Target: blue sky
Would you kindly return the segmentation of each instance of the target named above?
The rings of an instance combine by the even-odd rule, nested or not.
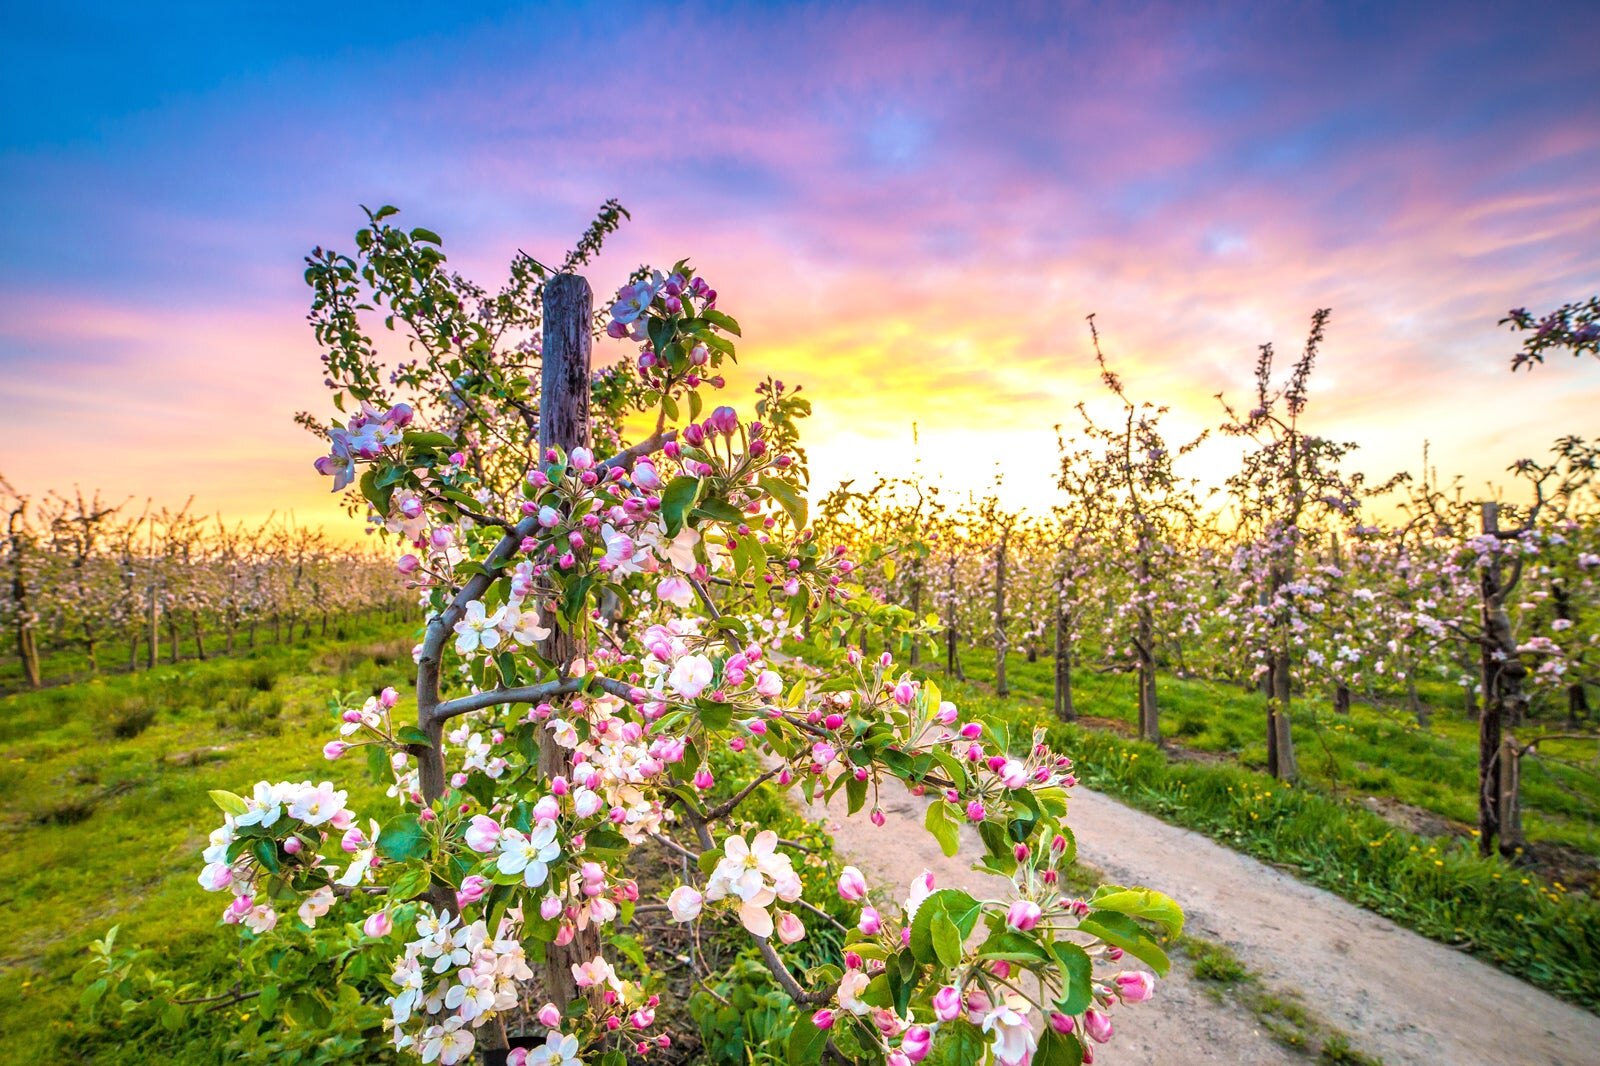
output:
[[[693,256],[746,324],[748,380],[767,368],[807,384],[818,403],[813,452],[823,481],[904,467],[915,420],[926,465],[959,486],[982,486],[997,461],[1021,498],[1047,490],[1054,426],[1095,390],[1081,318],[1094,310],[1132,387],[1196,427],[1216,420],[1215,392],[1238,389],[1262,340],[1293,350],[1314,307],[1335,308],[1318,407],[1329,431],[1358,440],[1375,474],[1411,464],[1429,438],[1442,467],[1482,482],[1559,432],[1595,430],[1600,374],[1571,363],[1512,379],[1495,319],[1513,304],[1550,305],[1600,290],[1600,13],[1596,5],[701,5],[474,5],[470,18],[401,5],[232,13],[220,7],[8,9],[0,37],[0,87],[7,101],[0,152],[0,403],[18,427],[0,447],[0,470],[33,491],[74,483],[166,497],[180,487],[229,512],[262,513],[287,499],[308,513],[328,513],[292,411],[320,405],[298,261],[314,243],[347,243],[361,203],[396,202],[408,221],[440,231],[458,267],[493,283],[516,247],[556,255],[603,199],[619,196],[635,217],[591,274],[603,290],[640,262]]]

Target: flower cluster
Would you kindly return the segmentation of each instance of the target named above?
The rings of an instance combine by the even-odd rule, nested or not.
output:
[[[223,825],[213,831],[203,855],[205,865],[197,880],[209,892],[231,891],[234,898],[223,914],[224,923],[242,924],[258,935],[274,929],[280,916],[257,885],[263,875],[283,875],[316,889],[297,911],[303,922],[310,927],[333,906],[333,885],[348,888],[372,880],[379,826],[371,821],[367,832],[357,826],[355,813],[344,806],[348,794],[328,782],[272,783],[261,781],[247,799],[220,790],[211,794],[225,815]],[[343,872],[319,850],[336,836],[348,859]]]
[[[473,1030],[519,1003],[518,983],[533,978],[513,921],[505,920],[492,938],[483,919],[465,924],[459,915],[440,914],[424,906],[416,920],[417,938],[407,943],[389,978],[397,992],[387,1000],[394,1047],[419,1051],[423,1060],[451,1066],[470,1057],[476,1042]]]
[[[363,401],[360,411],[343,427],[335,426],[329,431],[331,450],[329,455],[317,458],[314,465],[319,474],[334,477],[334,491],[342,490],[354,480],[357,460],[374,460],[383,455],[386,450],[400,443],[403,429],[413,420],[413,409],[403,402],[381,412]]]

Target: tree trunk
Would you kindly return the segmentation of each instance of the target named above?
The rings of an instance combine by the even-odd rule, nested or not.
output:
[[[1146,607],[1140,606],[1138,630],[1135,646],[1138,657],[1137,683],[1138,687],[1138,716],[1139,734],[1142,739],[1160,745],[1161,741],[1155,672],[1156,666],[1153,654],[1153,621]]]
[[[947,672],[958,680],[965,680],[959,657],[958,638],[956,615],[955,581],[957,565],[957,561],[953,556],[948,571],[946,641]]]
[[[1057,609],[1055,619],[1054,714],[1060,721],[1073,721],[1077,718],[1073,698],[1071,670],[1073,659],[1068,620],[1064,613]]]
[[[33,688],[42,688],[42,676],[36,638],[32,626],[26,621],[19,621],[16,628],[18,652],[23,672],[29,686]]]
[[[159,634],[158,616],[159,610],[156,598],[154,584],[149,588],[148,622],[147,638],[148,642],[146,664],[147,668],[155,668],[158,656]]]
[[[1335,688],[1333,706],[1335,713],[1348,716],[1351,710],[1351,693],[1349,687],[1340,681]]]
[[[559,447],[569,454],[574,447],[590,447],[590,382],[592,293],[587,280],[576,275],[557,274],[546,283],[543,298],[543,358],[538,441],[541,458],[550,448]],[[582,995],[572,975],[571,965],[588,961],[599,953],[598,931],[592,924],[565,945],[549,944],[546,949],[545,990],[560,1011]],[[572,636],[552,620],[551,634],[542,645],[541,654],[564,675],[581,650]],[[540,730],[539,770],[546,781],[558,775],[572,777],[572,764],[568,751],[557,744],[549,731]]]
[[[1408,663],[1406,686],[1408,705],[1419,728],[1426,730],[1431,727],[1431,710],[1421,701],[1414,678]]]
[[[1140,595],[1135,646],[1138,657],[1138,724],[1140,738],[1160,746],[1161,736],[1156,687],[1154,648],[1154,618],[1150,607],[1151,585],[1151,573],[1147,539],[1140,537],[1138,576]]]
[[[922,561],[920,557],[913,561],[911,586],[910,605],[914,624],[920,624],[922,612],[921,606],[922,594]],[[914,669],[920,665],[920,639],[913,637],[909,652],[909,666]]]
[[[1495,850],[1497,838],[1501,854],[1511,856],[1520,844],[1520,823],[1509,827],[1501,822],[1502,811],[1515,812],[1518,781],[1510,759],[1502,758],[1505,725],[1520,718],[1520,706],[1527,700],[1521,686],[1526,670],[1520,658],[1504,603],[1508,593],[1498,560],[1490,558],[1480,570],[1483,636],[1481,641],[1482,705],[1479,718],[1479,850],[1486,857]],[[1488,501],[1482,505],[1482,532],[1488,537],[1499,533],[1497,504]]]
[[[204,633],[200,620],[199,613],[195,612],[192,625],[193,632],[196,644],[197,658],[201,661],[207,661],[207,654],[204,642]]]

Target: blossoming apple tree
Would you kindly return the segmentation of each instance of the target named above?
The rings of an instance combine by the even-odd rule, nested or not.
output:
[[[1152,970],[1167,968],[1155,931],[1178,933],[1183,916],[1170,899],[1148,890],[1107,887],[1079,899],[1061,878],[1075,851],[1065,819],[1073,764],[1041,743],[967,718],[932,683],[844,643],[863,599],[847,554],[818,543],[809,528],[793,391],[768,381],[750,413],[712,404],[741,329],[689,264],[635,273],[597,319],[582,267],[624,215],[610,203],[559,268],[519,255],[506,288],[494,295],[447,271],[437,234],[393,226],[393,207],[370,212],[353,257],[318,248],[307,260],[312,312],[337,419],[301,418],[327,435],[330,451],[315,464],[340,489],[355,487],[416,591],[423,620],[410,721],[396,688],[346,708],[324,755],[337,763],[360,750],[391,785],[393,809],[353,811],[334,783],[260,781],[246,794],[216,793],[225,820],[210,839],[201,885],[230,897],[223,918],[262,938],[288,919],[311,926],[335,909],[385,962],[392,1044],[429,1062],[457,1063],[522,1026],[543,1042],[510,1051],[512,1063],[616,1062],[649,1056],[668,1043],[651,996],[611,944],[641,913],[629,850],[654,842],[691,861],[661,905],[675,922],[742,926],[798,1013],[788,1051],[794,1061],[919,1062],[944,1041],[965,1061],[1079,1063],[1112,1034],[1114,1008],[1150,996]],[[741,826],[739,805],[768,780],[815,797],[844,792],[849,808],[879,822],[882,791],[902,786],[930,800],[926,826],[945,852],[955,854],[961,825],[974,825],[985,847],[978,864],[1011,879],[1011,897],[987,899],[914,878],[898,908],[874,906],[860,872],[846,868],[830,888],[858,916],[838,959],[806,969],[789,952],[822,919],[777,835]],[[390,367],[365,329],[372,316],[407,339],[406,359]],[[629,350],[606,370],[591,368],[591,344],[601,331]],[[732,750],[741,779],[717,782],[711,756]]]

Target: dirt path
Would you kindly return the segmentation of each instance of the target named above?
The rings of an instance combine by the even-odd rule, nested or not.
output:
[[[1229,947],[1277,994],[1297,994],[1329,1023],[1345,1031],[1355,1047],[1388,1063],[1433,1066],[1593,1066],[1600,1061],[1600,1019],[1478,961],[1222,846],[1079,786],[1074,790],[1070,819],[1078,840],[1080,859],[1118,883],[1150,887],[1168,893],[1184,905],[1191,933]],[[1097,1064],[1183,1066],[1193,1063],[1303,1064],[1308,1060],[1281,1047],[1242,1006],[1216,1003],[1177,960],[1171,976],[1159,984],[1156,1001],[1115,1011],[1117,1036],[1097,1054]],[[887,824],[877,829],[864,814],[845,820],[842,792],[826,812],[840,851],[864,871],[870,884],[888,886],[899,899],[910,879],[925,868],[934,871],[938,884],[999,894],[1006,881],[972,871],[961,859],[946,859],[922,827],[924,802],[903,793],[885,805]],[[963,856],[982,853],[975,831],[963,830]]]

